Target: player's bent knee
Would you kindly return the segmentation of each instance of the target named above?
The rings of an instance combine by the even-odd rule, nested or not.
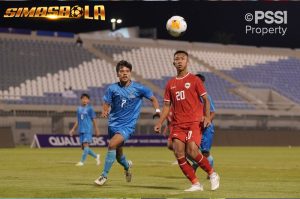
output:
[[[117,144],[111,142],[108,144],[108,148],[109,150],[113,150],[117,149]]]
[[[121,162],[121,157],[119,156],[116,157],[117,162],[121,163],[119,162]]]
[[[176,158],[179,158],[185,156],[185,152],[183,151],[184,152],[178,151],[174,151],[174,154]]]
[[[190,146],[188,146],[186,150],[187,154],[191,157],[196,157],[197,156],[199,152],[197,148]]]

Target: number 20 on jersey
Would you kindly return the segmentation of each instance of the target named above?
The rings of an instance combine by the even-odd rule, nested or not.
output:
[[[182,91],[177,91],[176,94],[176,100],[178,101],[186,99],[185,98],[185,94],[184,90]]]

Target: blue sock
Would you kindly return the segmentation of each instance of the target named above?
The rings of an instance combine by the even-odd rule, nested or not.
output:
[[[207,158],[211,167],[213,168],[214,164],[214,161],[212,156],[210,154],[208,158]]]
[[[102,173],[103,176],[106,177],[107,177],[108,174],[116,158],[116,150],[108,150],[105,161],[104,169]]]
[[[97,156],[94,151],[90,148],[88,146],[89,149],[88,154],[93,157],[96,158],[97,158]]]
[[[82,155],[81,162],[84,163],[86,159],[89,152],[89,147],[84,147]]]
[[[118,160],[117,158],[118,163],[122,165],[126,171],[127,170],[129,169],[129,165],[127,160],[126,159],[125,155],[122,155]]]

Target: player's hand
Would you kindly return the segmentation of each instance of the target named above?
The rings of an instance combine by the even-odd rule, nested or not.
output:
[[[204,116],[203,119],[203,124],[204,128],[206,128],[210,126],[211,125],[211,121],[208,117]]]
[[[110,112],[104,111],[101,113],[101,117],[106,118],[108,117],[109,113]]]
[[[72,129],[69,131],[69,135],[72,136],[74,135],[74,129]]]
[[[159,121],[154,127],[155,134],[156,133],[161,133],[161,129],[162,125]]]

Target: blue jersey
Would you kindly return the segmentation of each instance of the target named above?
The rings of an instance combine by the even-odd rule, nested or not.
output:
[[[209,127],[205,128],[203,134],[202,133],[202,138],[200,148],[202,152],[209,152],[211,148],[213,140],[214,134],[214,125],[212,122],[211,125]],[[210,112],[215,112],[215,108],[214,103],[212,99],[208,94],[207,96],[210,101]],[[203,100],[204,99],[200,98],[201,102],[203,102]],[[205,109],[204,110],[205,112]]]
[[[215,106],[213,101],[211,97],[209,96],[211,95],[207,95],[208,98],[210,102],[210,112],[215,112]],[[203,103],[203,99],[200,97],[201,102]],[[205,111],[205,106],[204,108],[204,113]]]
[[[78,128],[78,132],[81,133],[86,133],[93,134],[93,119],[97,118],[96,117],[96,115],[94,111],[92,106],[91,105],[88,105],[84,106],[79,106],[77,109],[77,114]]]
[[[153,92],[148,88],[136,82],[132,81],[129,86],[125,87],[121,86],[120,83],[115,83],[110,85],[107,89],[103,98],[104,102],[111,106],[109,117],[108,127],[128,127],[134,129],[137,121],[139,117],[143,97],[149,99],[153,96]]]

